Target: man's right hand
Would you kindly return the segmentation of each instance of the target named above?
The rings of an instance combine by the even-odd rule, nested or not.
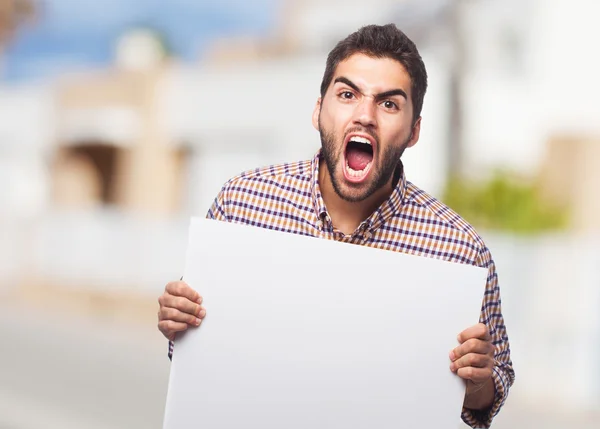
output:
[[[185,331],[190,326],[199,326],[207,311],[201,306],[202,302],[202,298],[199,294],[183,281],[177,281],[168,283],[163,294],[159,297],[158,328],[167,339],[173,341],[177,332]]]

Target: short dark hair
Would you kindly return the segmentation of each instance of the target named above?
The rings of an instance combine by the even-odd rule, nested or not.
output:
[[[328,55],[320,91],[323,98],[333,78],[337,66],[352,55],[360,53],[376,58],[391,58],[401,63],[408,73],[411,79],[411,97],[414,111],[413,118],[414,122],[420,116],[427,87],[427,74],[425,66],[415,44],[400,30],[393,24],[385,25],[369,25],[361,28],[340,41]]]

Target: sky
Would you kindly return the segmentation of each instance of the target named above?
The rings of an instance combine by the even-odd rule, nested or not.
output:
[[[16,39],[4,54],[2,78],[11,81],[19,81],[37,79],[59,74],[62,70],[101,66],[111,63],[115,41],[125,30],[138,26],[150,26],[162,32],[175,54],[185,60],[197,60],[209,40],[219,36],[249,34],[265,34],[275,25],[281,0],[41,0],[37,1],[42,3],[38,21],[19,32]]]

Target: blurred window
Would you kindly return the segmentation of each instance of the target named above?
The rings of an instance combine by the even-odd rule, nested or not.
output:
[[[110,145],[98,143],[76,145],[65,148],[59,153],[55,169],[54,180],[55,200],[58,205],[67,207],[80,208],[102,205],[117,204],[116,185],[116,164],[119,153],[122,149]]]

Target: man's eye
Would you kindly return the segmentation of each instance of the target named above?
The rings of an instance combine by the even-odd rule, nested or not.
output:
[[[341,98],[346,99],[352,99],[354,96],[355,95],[351,92],[349,91],[345,91],[340,94]]]
[[[398,106],[393,102],[389,100],[387,100],[383,102],[383,106],[387,109],[398,109]]]

